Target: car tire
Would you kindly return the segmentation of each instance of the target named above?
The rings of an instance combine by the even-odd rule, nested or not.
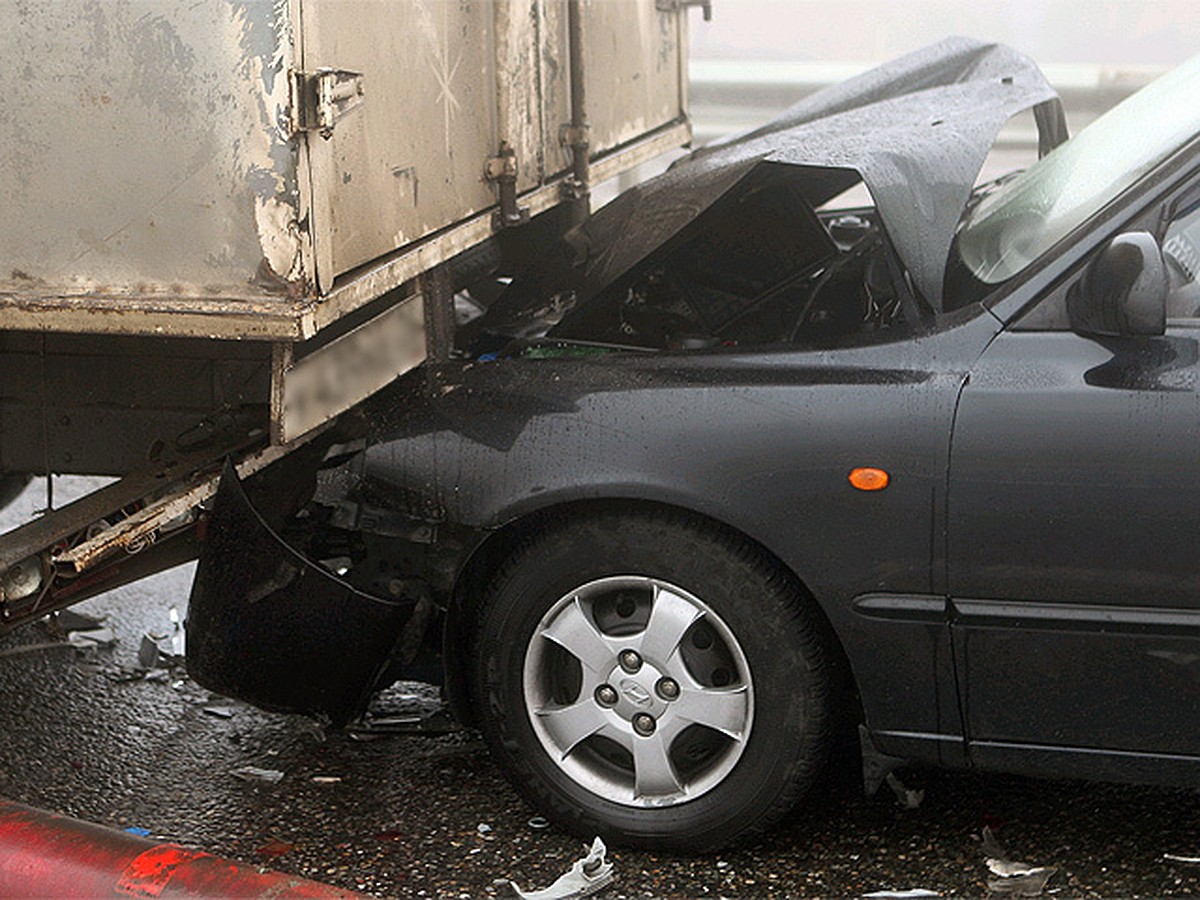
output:
[[[474,646],[473,701],[485,738],[513,784],[537,810],[567,830],[587,839],[597,834],[618,845],[700,852],[750,840],[790,811],[820,769],[830,738],[830,676],[822,630],[799,587],[751,543],[696,516],[659,511],[611,513],[578,518],[531,538],[506,561],[491,584],[479,616]]]

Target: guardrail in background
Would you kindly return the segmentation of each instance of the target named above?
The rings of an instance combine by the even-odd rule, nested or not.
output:
[[[695,143],[699,145],[719,136],[757,126],[817,89],[845,80],[871,67],[866,64],[744,60],[692,59],[689,65],[690,82],[689,97]],[[1160,66],[1043,65],[1043,71],[1063,98],[1072,135],[1093,119],[1167,70]],[[1036,147],[1036,135],[1031,124],[1023,125],[1018,121],[1001,133],[999,146]]]
[[[719,137],[756,127],[811,93],[854,76],[872,67],[868,64],[746,60],[692,59],[689,64],[689,105],[695,147]],[[1170,67],[1152,66],[1044,65],[1043,70],[1064,101],[1070,133],[1075,134],[1095,118],[1160,75]],[[682,151],[648,162],[592,189],[594,209],[609,201],[619,193],[665,170],[668,163],[682,155]],[[1037,134],[1031,114],[1024,114],[1007,125],[997,139],[996,147],[1014,157],[1037,151]]]

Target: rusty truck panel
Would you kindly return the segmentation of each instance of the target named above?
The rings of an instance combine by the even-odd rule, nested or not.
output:
[[[288,495],[334,439],[338,417],[427,357],[447,354],[455,324],[454,292],[465,285],[518,270],[587,212],[590,187],[691,140],[684,104],[685,15],[662,0],[203,0],[0,0],[0,479],[53,473],[117,475],[121,479],[76,503],[49,512],[0,539],[0,632],[194,555],[223,459]]]
[[[184,4],[170,0],[57,0],[53,3],[0,2],[0,190],[6,213],[0,221],[0,325],[2,329],[297,342],[494,233],[497,186],[485,176],[506,153],[515,171],[518,216],[536,215],[562,202],[572,160],[564,129],[572,114],[567,3],[551,0],[238,0]],[[690,138],[684,110],[685,17],[647,0],[580,0],[584,39],[582,58],[590,103],[590,154],[597,169],[611,175]]]
[[[0,191],[6,209],[0,228],[0,287],[6,307],[40,298],[103,295],[247,302],[278,295],[309,278],[311,253],[306,232],[297,225],[307,214],[298,180],[299,145],[285,127],[290,107],[289,71],[294,59],[287,6],[265,0],[192,4],[158,0],[131,3],[65,1],[49,3],[0,2],[0,84],[4,85],[0,134]],[[43,327],[77,331],[69,307],[48,307]]]

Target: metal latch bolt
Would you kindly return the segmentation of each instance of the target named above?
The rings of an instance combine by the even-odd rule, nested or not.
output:
[[[363,77],[361,73],[325,68],[312,72],[293,71],[292,127],[295,132],[318,132],[324,139],[329,139],[338,120],[362,103],[364,94]]]
[[[499,208],[494,217],[494,226],[496,230],[522,224],[529,220],[529,207],[519,207],[517,203],[517,179],[519,171],[516,151],[506,142],[502,141],[497,155],[486,160],[484,174],[486,180],[495,184],[497,189]]]

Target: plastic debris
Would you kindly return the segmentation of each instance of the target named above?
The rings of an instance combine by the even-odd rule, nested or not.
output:
[[[290,843],[278,840],[271,840],[256,849],[256,853],[262,856],[270,858],[277,858],[285,855],[295,849],[295,844]]]
[[[982,847],[985,857],[985,862],[990,872],[1000,877],[988,880],[988,887],[992,892],[1021,896],[1036,896],[1041,894],[1050,878],[1058,870],[1055,866],[1035,866],[1025,862],[1011,860],[990,826],[984,826],[982,834]]]
[[[608,885],[614,878],[613,865],[607,858],[607,849],[601,837],[595,837],[587,854],[573,864],[571,868],[548,887],[541,890],[525,892],[514,881],[509,881],[515,895],[522,900],[568,900],[590,896]]]
[[[111,628],[104,627],[90,630],[71,631],[68,635],[68,642],[71,646],[81,649],[88,649],[111,646],[117,639]]]
[[[1005,894],[1015,896],[1031,897],[1038,896],[1042,894],[1049,879],[1056,871],[1056,867],[1045,867],[1036,869],[1025,875],[1005,878],[989,879],[988,884],[989,890],[997,894]]]
[[[939,893],[927,889],[917,888],[916,889],[894,890],[882,890],[864,894],[864,898],[880,898],[880,900],[910,900],[910,898],[921,898],[940,897]]]
[[[919,808],[924,799],[925,794],[924,790],[912,790],[906,787],[894,772],[889,772],[884,780],[892,790],[901,806],[906,809],[915,809]]]
[[[340,776],[313,776],[311,780],[315,783],[320,784],[327,784],[325,785],[341,783],[344,779]]]
[[[186,633],[182,626],[181,619],[176,607],[173,605],[168,609],[168,614],[173,630],[171,637],[172,653],[176,658],[181,659],[185,657],[186,647],[185,643],[186,639]]]
[[[128,683],[142,680],[147,674],[145,670],[135,667],[123,665],[118,665],[110,669],[105,673],[113,683],[118,684]]]
[[[1182,863],[1191,864],[1200,864],[1200,857],[1190,856],[1185,856],[1168,853],[1164,853],[1163,857],[1165,860]]]
[[[124,829],[125,832],[131,834],[142,837],[149,837],[153,833],[148,829],[137,827],[129,827]]]
[[[479,823],[477,827],[477,833],[482,836],[490,834],[493,830],[489,824],[485,823]]]
[[[234,717],[235,711],[232,707],[226,706],[205,706],[202,711],[208,715],[216,718],[228,720]]]
[[[305,734],[317,743],[322,744],[326,742],[327,738],[326,724],[312,719],[302,721],[301,726]],[[353,732],[350,738],[355,739]]]
[[[64,634],[74,631],[88,631],[98,629],[105,623],[107,616],[94,617],[83,614],[73,610],[61,610],[53,614],[53,621]]]
[[[275,784],[282,780],[285,775],[282,771],[251,766],[245,766],[235,770],[231,774],[240,780],[255,783]]]
[[[138,652],[138,663],[141,668],[149,670],[160,667],[161,652],[159,646],[149,634],[142,635],[142,637]]]
[[[143,670],[168,669],[185,664],[181,627],[177,611],[173,607],[169,610],[173,631],[168,633],[160,633],[147,632],[143,634],[138,653],[138,664]],[[164,646],[164,641],[170,639],[170,646]]]
[[[527,823],[529,827],[535,830],[543,830],[550,827],[550,822],[540,815],[532,818]]]

